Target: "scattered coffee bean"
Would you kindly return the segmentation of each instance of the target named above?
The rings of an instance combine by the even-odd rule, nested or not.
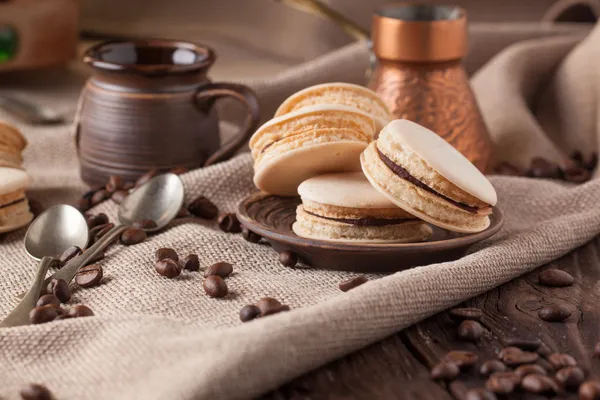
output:
[[[572,275],[565,271],[560,270],[552,268],[544,271],[539,274],[538,279],[539,283],[546,286],[555,287],[563,287],[570,286],[574,283],[574,279]]]
[[[497,400],[497,398],[494,393],[482,388],[478,388],[474,389],[470,389],[466,394],[466,400]]]
[[[298,261],[298,255],[290,251],[284,251],[280,253],[279,254],[279,261],[283,266],[290,267],[295,267]]]
[[[499,175],[512,176],[523,176],[525,173],[525,171],[518,167],[514,165],[507,162],[501,162],[501,163],[497,165],[494,169],[494,173]]]
[[[367,282],[368,278],[367,277],[363,275],[359,275],[359,276],[352,277],[340,282],[338,286],[341,291],[346,292],[359,286]]]
[[[562,175],[561,171],[558,165],[545,159],[541,157],[534,157],[531,161],[531,167],[526,171],[526,175],[532,177],[539,178],[560,179]]]
[[[582,165],[584,161],[584,157],[582,152],[578,150],[574,150],[569,156],[570,160],[572,160],[577,165]]]
[[[135,186],[136,187],[140,187],[151,179],[158,175],[159,175],[159,171],[155,169],[152,169],[143,175],[136,181]]]
[[[573,367],[577,366],[577,362],[574,357],[568,354],[560,353],[553,353],[548,356],[548,361],[555,370],[561,369],[565,367]]]
[[[223,279],[219,276],[215,275],[211,275],[206,278],[203,282],[203,286],[206,293],[211,297],[216,298],[220,298],[225,297],[228,293],[228,289],[227,285]]]
[[[51,400],[52,396],[51,392],[45,386],[41,384],[28,384],[20,390],[20,395],[23,400]]]
[[[59,314],[59,312],[56,307],[52,304],[48,304],[40,307],[36,307],[32,309],[29,313],[29,319],[32,324],[40,324],[50,322],[54,320]]]
[[[85,212],[89,210],[91,207],[91,199],[89,198],[80,198],[74,206],[81,212]]]
[[[498,356],[506,365],[510,366],[514,366],[524,364],[529,364],[535,362],[539,357],[538,353],[524,351],[516,347],[506,347],[501,350]]]
[[[81,287],[86,288],[92,287],[98,284],[101,280],[103,276],[103,270],[101,266],[96,264],[92,264],[83,267],[79,269],[75,276],[75,281],[77,285]]]
[[[269,297],[264,297],[259,300],[256,305],[260,310],[261,311],[261,315],[263,315],[274,309],[278,309],[282,307],[282,304],[276,299]]]
[[[230,275],[233,271],[232,265],[226,262],[219,262],[210,266],[205,270],[204,275],[205,278],[214,275],[218,276],[222,278],[225,278]]]
[[[262,317],[290,310],[290,307],[286,305],[281,305],[280,307],[276,308],[272,308],[268,309],[264,312],[261,313],[261,317]]]
[[[591,173],[587,169],[580,167],[570,167],[563,170],[564,179],[568,182],[580,184],[588,181],[591,177]]]
[[[86,265],[90,265],[98,262],[104,259],[105,258],[105,254],[104,251],[102,251],[97,253],[92,257],[92,258],[87,261]]]
[[[189,254],[181,261],[181,265],[183,269],[194,272],[195,271],[199,271],[200,267],[199,258],[196,254]]]
[[[111,200],[117,204],[121,204],[127,197],[129,194],[127,191],[123,190],[118,190],[114,192],[111,197]]]
[[[145,230],[149,230],[156,229],[157,225],[155,221],[148,219],[134,222],[132,225],[135,228],[137,228]]]
[[[600,400],[600,382],[591,380],[585,382],[580,386],[578,394],[580,400]]]
[[[45,294],[39,298],[36,304],[36,307],[42,307],[46,305],[53,305],[57,308],[60,307],[61,302],[60,301],[57,297],[52,294]]]
[[[183,166],[178,166],[176,167],[175,167],[170,170],[169,169],[169,173],[172,173],[176,175],[180,175],[189,172],[189,169]]]
[[[70,261],[72,259],[82,254],[82,250],[77,246],[72,246],[68,248],[62,253],[62,254],[59,259],[60,261],[63,265]]]
[[[589,171],[592,172],[596,169],[598,162],[598,153],[594,152],[588,157],[588,158],[584,160],[583,166]]]
[[[559,390],[558,386],[554,380],[549,377],[544,375],[535,374],[531,374],[524,377],[521,383],[522,388],[527,391],[531,393],[540,394],[544,394],[557,393]]]
[[[449,381],[455,379],[459,375],[460,371],[459,367],[455,364],[451,362],[443,361],[431,368],[430,375],[431,379],[436,380]]]
[[[507,370],[507,368],[505,364],[498,360],[488,360],[484,362],[483,362],[481,366],[479,371],[481,375],[486,376],[488,376],[496,372],[503,372]]]
[[[474,365],[478,361],[478,357],[475,353],[468,351],[455,350],[447,353],[444,358],[445,360],[456,364],[461,370],[466,369]]]
[[[504,341],[506,347],[517,347],[523,350],[530,351],[537,351],[540,347],[542,343],[540,339],[531,339],[531,340],[516,338],[509,338]]]
[[[217,206],[204,196],[199,196],[188,205],[188,211],[195,216],[200,218],[207,219],[211,220],[217,217],[219,212]]]
[[[123,189],[124,183],[123,179],[119,176],[114,175],[109,177],[108,181],[105,187],[105,189],[109,194],[113,194],[115,191]]]
[[[251,243],[257,243],[261,240],[261,236],[253,232],[247,228],[243,226],[242,227],[242,237],[247,241]]]
[[[90,230],[90,234],[93,239],[93,243],[97,241],[107,234],[113,227],[114,229],[114,225],[113,223],[109,223],[107,224],[101,225],[94,228]]]
[[[72,318],[85,317],[94,316],[94,314],[92,310],[88,307],[84,305],[76,305],[72,307],[71,307],[68,312],[68,317]]]
[[[522,378],[528,375],[533,374],[543,375],[547,375],[547,371],[541,366],[537,364],[525,364],[527,365],[522,365],[516,368],[514,371],[520,378]]]
[[[585,373],[581,368],[577,367],[566,367],[557,371],[555,376],[557,381],[566,388],[571,390],[576,389],[582,384],[585,379]]]
[[[86,220],[88,227],[91,229],[101,225],[105,225],[105,224],[109,223],[109,219],[107,215],[103,213],[99,213],[99,214],[89,216]]]
[[[241,225],[235,213],[227,213],[225,214],[221,214],[218,219],[218,223],[219,227],[223,232],[230,233],[241,233]]]
[[[543,308],[539,310],[538,314],[539,318],[545,321],[550,322],[561,322],[565,320],[571,316],[571,311],[567,308],[563,306],[557,305],[552,305]]]
[[[185,206],[179,210],[179,211],[176,217],[177,218],[186,218],[191,216],[190,212],[189,212]]]
[[[458,323],[464,320],[471,320],[480,321],[484,313],[480,309],[474,308],[454,308],[449,311],[449,316]]]
[[[461,322],[457,330],[457,334],[458,338],[465,341],[476,342],[482,337],[484,330],[480,323],[476,321],[468,320],[464,320],[466,321]]]
[[[498,372],[494,373],[490,376],[486,382],[486,388],[491,391],[497,394],[509,394],[513,392],[518,384],[520,383],[520,379],[515,373],[510,371],[504,372]]]
[[[155,263],[155,268],[157,272],[161,275],[171,279],[176,277],[181,274],[181,267],[177,261],[168,258],[160,260]]]
[[[128,246],[138,244],[144,241],[147,237],[147,233],[143,229],[137,228],[127,228],[121,235],[120,238],[121,243]]]
[[[594,347],[594,356],[596,357],[600,357],[600,341],[596,343]]]
[[[240,314],[239,314],[241,322],[246,322],[252,320],[256,318],[261,314],[261,310],[255,305],[246,305],[240,310]]]
[[[155,253],[155,261],[158,261],[166,259],[170,259],[174,261],[178,261],[179,260],[177,252],[174,249],[170,248],[159,248]]]
[[[50,262],[49,269],[60,269],[64,267],[64,264],[57,258],[53,258]]]
[[[94,206],[110,198],[110,194],[104,189],[101,189],[94,194],[91,199],[91,205]]]
[[[47,293],[51,293],[55,295],[62,303],[66,303],[70,300],[71,296],[71,291],[68,284],[65,280],[61,279],[52,279],[48,285],[47,289]]]

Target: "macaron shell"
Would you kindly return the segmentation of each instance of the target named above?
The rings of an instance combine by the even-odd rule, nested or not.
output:
[[[16,230],[21,228],[25,226],[30,223],[33,219],[33,214],[28,211],[13,217],[7,225],[0,225],[0,233],[4,233]]]
[[[262,162],[255,166],[254,184],[260,189],[268,193],[285,196],[294,196],[298,194],[297,189],[302,182],[317,175],[334,172],[345,172],[360,171],[360,154],[367,147],[367,143],[352,141],[339,141],[310,146],[282,153]]]
[[[0,195],[8,193],[19,189],[23,189],[28,187],[31,183],[31,179],[29,175],[24,171],[19,169],[13,168],[0,167]]]
[[[10,125],[0,121],[0,145],[8,145],[12,147],[19,152],[23,150],[27,145],[27,141],[21,133],[17,129]]]
[[[393,141],[400,145],[408,148],[442,176],[466,192],[493,206],[497,203],[497,195],[495,189],[486,177],[464,156],[442,138],[430,130],[416,123],[406,120],[396,120],[389,123],[379,135],[389,135],[389,140]]]

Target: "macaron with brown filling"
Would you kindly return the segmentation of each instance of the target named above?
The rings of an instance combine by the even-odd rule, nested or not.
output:
[[[431,236],[432,230],[427,224],[401,209],[375,190],[361,172],[328,174],[314,177],[303,182],[298,189],[302,202],[296,210],[296,221],[293,225],[293,230],[298,236],[329,241],[360,242],[394,242],[398,243],[423,241]]]
[[[34,218],[29,209],[29,205],[25,193],[26,188],[30,185],[31,179],[25,171],[13,168],[0,168],[0,233],[15,230],[28,224]]]
[[[364,173],[375,189],[399,207],[417,217],[437,226],[453,231],[466,233],[484,231],[490,224],[490,215],[497,200],[496,191],[487,178],[466,158],[443,139],[427,128],[407,120],[394,120],[384,128],[375,142],[371,143],[361,156],[361,164]]]

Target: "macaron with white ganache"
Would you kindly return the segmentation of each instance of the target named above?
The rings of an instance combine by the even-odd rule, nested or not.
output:
[[[492,208],[497,202],[497,194],[489,180],[466,158],[442,138],[430,130],[416,123],[406,120],[396,120],[389,123],[379,135],[377,140],[371,143],[361,156],[361,163],[364,174],[376,190],[399,207],[415,216],[432,224],[451,231],[466,233],[480,232],[489,227]]]

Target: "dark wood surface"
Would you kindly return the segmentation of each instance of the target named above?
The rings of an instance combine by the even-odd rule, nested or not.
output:
[[[508,338],[541,339],[540,353],[565,352],[574,356],[589,378],[600,379],[600,359],[593,357],[593,349],[600,336],[600,239],[595,240],[555,262],[470,300],[462,305],[469,307],[476,307],[484,311],[482,322],[486,329],[483,338],[476,344],[462,342],[456,338],[456,324],[443,312],[371,346],[304,375],[266,395],[262,399],[421,399],[426,400],[464,399],[467,389],[484,386],[484,380],[477,372],[482,361],[495,357]],[[456,349],[475,351],[479,357],[479,362],[470,372],[462,374],[450,385],[434,382],[429,377],[429,369],[449,351]],[[538,273],[551,266],[570,272],[575,278],[575,285],[558,289],[538,285]],[[555,323],[543,322],[537,315],[538,309],[551,304],[565,305],[573,312],[565,322]],[[520,391],[498,399],[543,399],[548,397],[529,394]],[[566,392],[552,398],[558,399],[577,399],[576,393]],[[545,363],[543,356],[538,363]]]

